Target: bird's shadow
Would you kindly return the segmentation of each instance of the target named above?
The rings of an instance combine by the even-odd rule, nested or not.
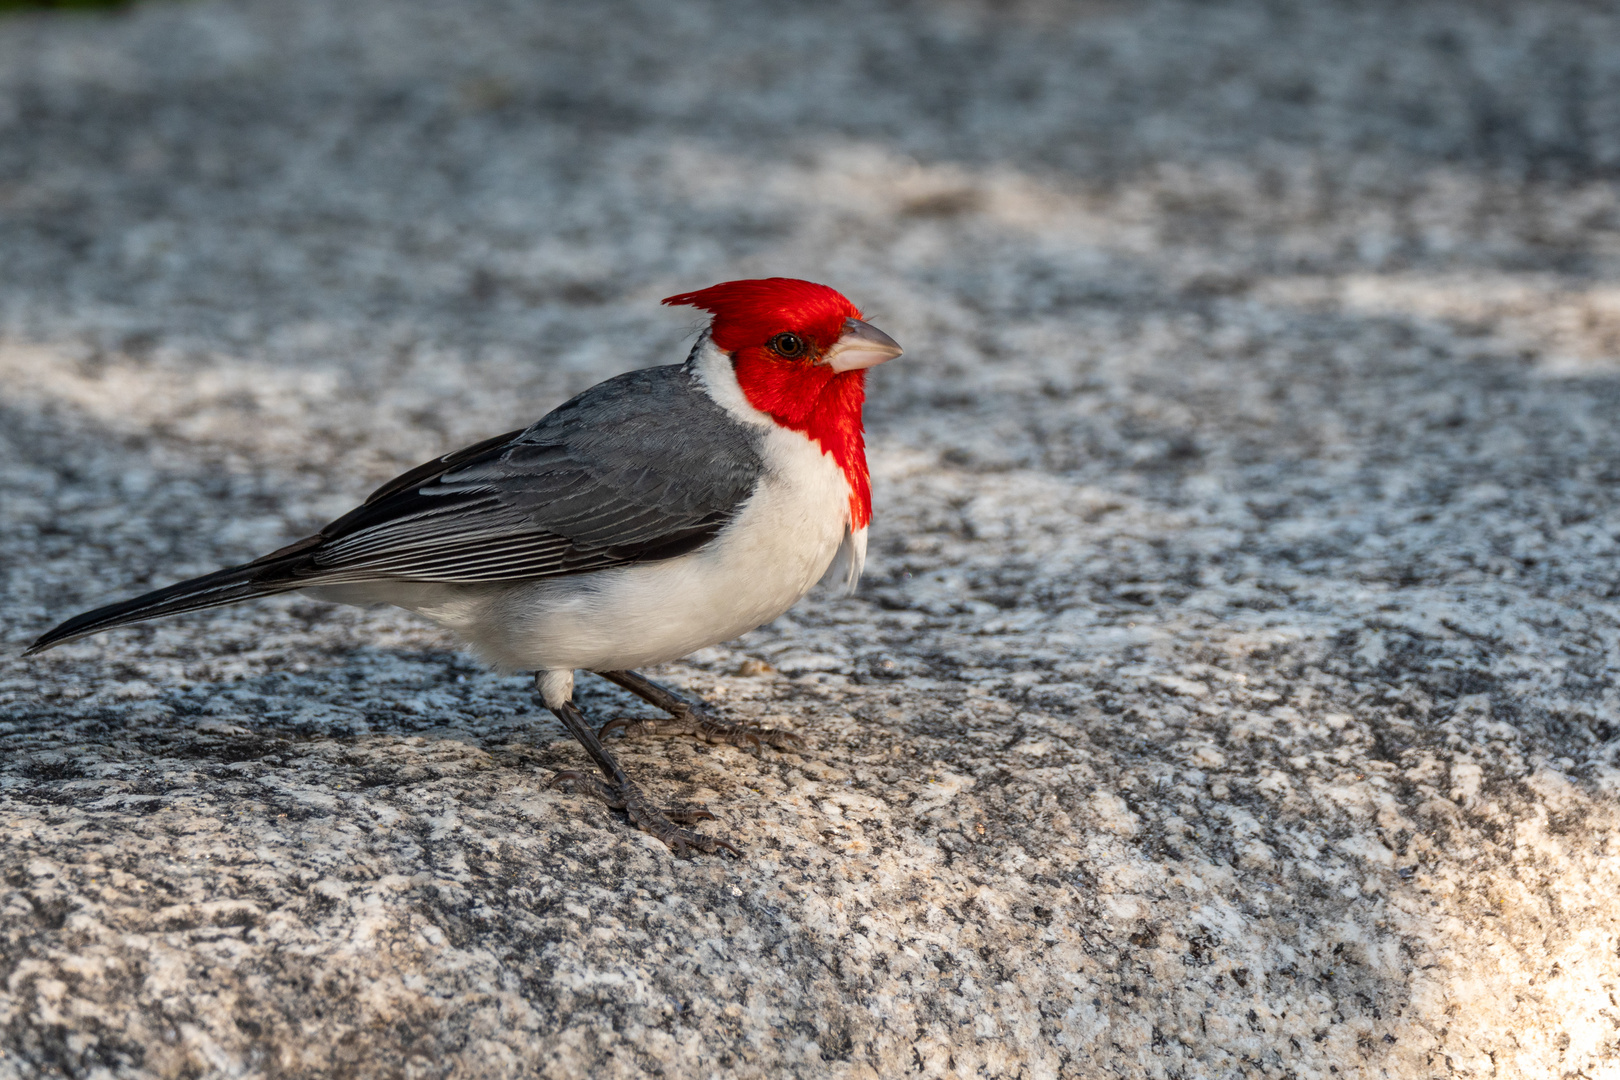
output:
[[[117,689],[77,701],[14,701],[0,712],[0,789],[7,797],[64,805],[95,805],[112,789],[153,796],[174,790],[186,774],[253,776],[262,770],[297,771],[341,765],[360,786],[378,786],[474,758],[499,768],[556,770],[581,766],[579,751],[560,724],[535,698],[531,676],[495,674],[461,653],[362,647],[331,655],[329,663],[309,662],[245,677],[152,686],[107,676],[117,687],[138,686],[140,696],[120,698]],[[602,719],[636,710],[629,695],[599,680],[582,678],[575,696],[590,717]]]

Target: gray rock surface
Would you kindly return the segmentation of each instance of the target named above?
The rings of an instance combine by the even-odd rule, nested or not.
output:
[[[1600,4],[837,4],[203,0],[105,17],[0,19],[0,1077],[646,1076],[1600,1077],[1619,1073],[1620,791],[1620,15]],[[20,662],[31,636],[84,607],[257,554],[317,526],[403,466],[526,421],[611,372],[678,358],[692,321],[655,300],[723,279],[773,272],[830,281],[910,350],[875,376],[868,418],[878,507],[869,577],[853,600],[815,599],[769,627],[662,673],[741,716],[801,731],[803,754],[626,742],[624,759],[655,793],[711,804],[745,858],[678,860],[603,807],[546,786],[583,758],[515,677],[488,675],[411,617],[283,599],[119,632]],[[623,694],[586,679],[583,704],[599,720],[631,707]]]

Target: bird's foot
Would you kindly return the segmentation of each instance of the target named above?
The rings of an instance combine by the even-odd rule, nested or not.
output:
[[[671,719],[631,718],[616,719],[604,725],[597,734],[599,738],[616,729],[622,729],[626,735],[694,736],[707,742],[743,747],[757,747],[763,743],[778,749],[797,749],[804,745],[803,739],[793,733],[754,725],[733,723],[720,720],[703,704],[630,670],[602,670],[594,673],[634,694],[655,707],[670,714]]]
[[[625,736],[692,736],[711,744],[721,744],[739,747],[757,748],[763,743],[779,750],[802,748],[805,740],[789,731],[720,720],[703,711],[689,707],[675,711],[673,718],[619,718],[606,722],[597,732],[598,738],[605,739],[612,731],[622,731]]]
[[[627,780],[619,784],[610,783],[593,774],[565,769],[552,778],[550,787],[566,781],[583,788],[585,792],[599,799],[611,808],[625,811],[635,825],[663,842],[678,855],[685,855],[690,848],[712,854],[723,848],[736,857],[741,857],[740,851],[726,840],[707,836],[681,826],[705,820],[717,820],[715,815],[702,807],[661,809],[653,806],[639,786]]]

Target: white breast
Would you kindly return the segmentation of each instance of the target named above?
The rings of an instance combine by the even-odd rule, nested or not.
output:
[[[670,560],[550,580],[470,586],[380,582],[320,591],[325,598],[350,602],[385,602],[412,609],[459,633],[492,664],[508,670],[626,669],[664,662],[738,636],[779,616],[813,587],[839,554],[841,575],[852,585],[864,559],[865,529],[850,533],[850,485],[832,458],[803,434],[784,429],[747,404],[731,373],[730,359],[711,347],[700,347],[697,362],[707,390],[736,418],[761,428],[765,471],[758,488],[716,539],[696,552]]]

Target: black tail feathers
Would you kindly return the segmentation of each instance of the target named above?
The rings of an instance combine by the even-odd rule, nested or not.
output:
[[[214,607],[293,590],[308,583],[288,575],[286,566],[262,559],[255,563],[229,568],[182,582],[133,598],[86,612],[69,619],[40,637],[24,652],[24,656],[34,655],[61,644],[108,629],[168,615]]]

